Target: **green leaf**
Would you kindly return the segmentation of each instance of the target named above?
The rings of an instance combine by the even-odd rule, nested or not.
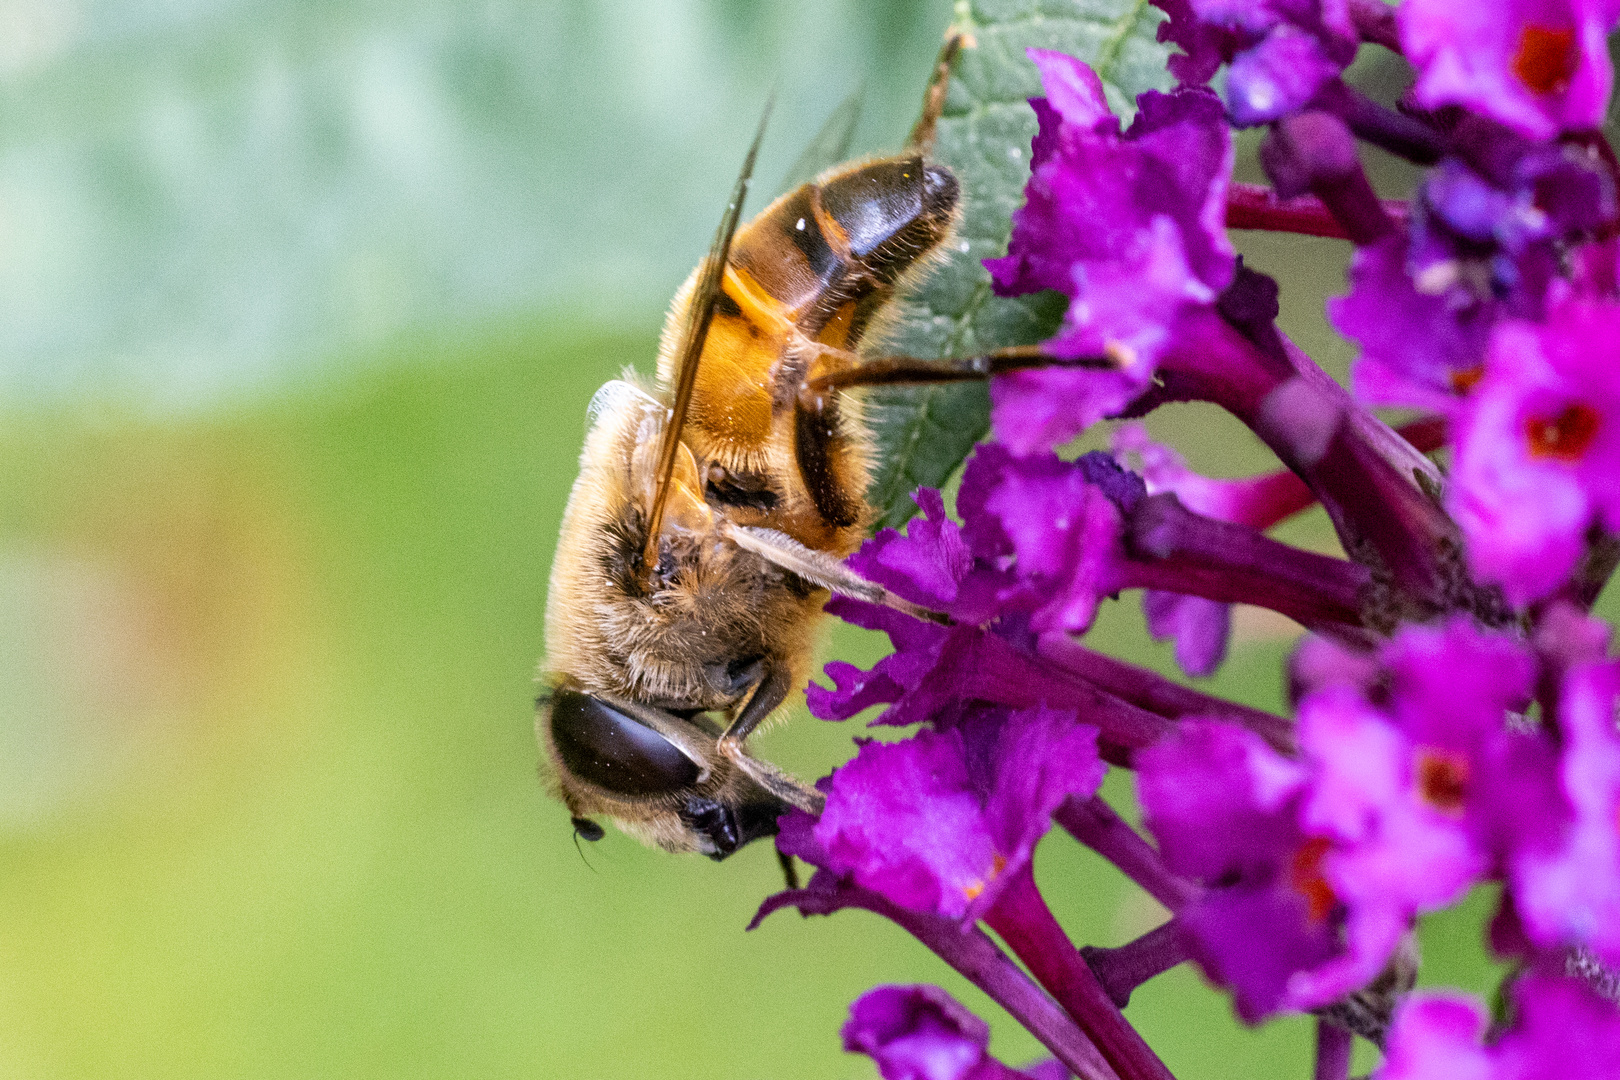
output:
[[[1029,46],[1058,50],[1083,59],[1099,73],[1115,113],[1129,116],[1137,93],[1170,84],[1164,65],[1170,50],[1154,40],[1163,13],[1140,0],[959,0],[952,27],[968,36],[954,68],[945,110],[938,126],[936,159],[954,170],[963,190],[964,216],[952,249],[922,287],[899,304],[899,318],[884,343],[885,351],[922,357],[970,356],[992,348],[1040,342],[1054,335],[1065,309],[1065,297],[1055,293],[1007,299],[994,296],[981,260],[1006,254],[1011,212],[1021,204],[1036,121],[1026,99],[1042,95],[1038,74],[1024,53]],[[916,511],[909,494],[920,486],[942,486],[988,429],[988,397],[982,383],[878,389],[867,396],[880,463],[868,495],[885,526],[899,526]]]

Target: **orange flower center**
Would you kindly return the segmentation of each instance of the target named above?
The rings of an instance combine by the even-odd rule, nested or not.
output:
[[[1567,90],[1580,61],[1574,29],[1557,29],[1528,25],[1521,31],[1517,50],[1512,61],[1512,69],[1516,77],[1534,93],[1543,95],[1558,94]]]
[[[992,867],[987,877],[972,883],[962,889],[967,900],[971,901],[981,895],[988,884],[996,878],[1004,870],[1007,863],[1007,858],[998,852],[992,852]]]
[[[1460,395],[1465,395],[1480,381],[1484,373],[1483,365],[1476,365],[1470,368],[1454,371],[1449,376],[1450,385],[1454,392]]]
[[[1322,862],[1331,845],[1327,838],[1309,838],[1294,852],[1289,879],[1291,887],[1306,899],[1310,916],[1315,921],[1319,922],[1327,918],[1337,904],[1337,898],[1322,872]]]
[[[1416,785],[1420,798],[1431,807],[1449,815],[1460,816],[1465,806],[1469,779],[1469,762],[1461,755],[1424,747],[1417,751],[1415,759]]]
[[[1600,423],[1598,411],[1584,404],[1577,403],[1568,406],[1555,416],[1532,416],[1526,421],[1525,430],[1531,456],[1537,458],[1552,458],[1567,461],[1578,461],[1594,440]]]

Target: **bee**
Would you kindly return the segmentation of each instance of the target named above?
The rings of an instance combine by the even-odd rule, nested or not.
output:
[[[662,337],[655,388],[611,381],[593,396],[579,473],[564,514],[550,579],[537,733],[554,792],[568,808],[578,837],[600,839],[602,816],[650,845],[722,859],[753,839],[775,833],[777,817],[791,806],[819,813],[822,794],[748,751],[747,738],[809,679],[814,633],[829,589],[935,618],[848,570],[841,561],[860,545],[875,514],[864,499],[873,460],[869,434],[851,389],[870,384],[972,378],[1026,363],[1025,349],[960,362],[861,357],[860,344],[951,237],[960,215],[958,179],[929,155],[957,40],[943,49],[906,152],[845,165],[785,194],[739,229],[740,210],[764,127],[763,119],[709,253],[676,295]]]

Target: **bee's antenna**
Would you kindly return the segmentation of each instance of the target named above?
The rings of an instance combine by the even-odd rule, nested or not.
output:
[[[733,238],[739,223],[758,152],[775,99],[774,88],[767,101],[721,222],[693,293],[688,328],[680,352],[675,392],[658,459],[656,487],[649,517],[642,569],[643,581],[650,581],[658,562],[658,544],[664,511],[681,442],[680,437],[695,385],[699,361],[719,296]]]

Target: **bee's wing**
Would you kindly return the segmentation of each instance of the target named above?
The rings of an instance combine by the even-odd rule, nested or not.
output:
[[[731,198],[704,262],[687,311],[687,320],[677,347],[678,365],[676,369],[675,392],[668,422],[665,426],[657,460],[656,483],[648,521],[647,545],[642,570],[648,575],[657,562],[657,547],[671,481],[681,444],[681,435],[695,384],[698,366],[721,287],[733,237],[737,228],[757,155],[774,98],[766,106],[734,187]]]
[[[862,110],[864,91],[863,86],[857,88],[843,99],[788,171],[778,191],[786,192],[812,180],[823,171],[847,160],[850,144]]]

